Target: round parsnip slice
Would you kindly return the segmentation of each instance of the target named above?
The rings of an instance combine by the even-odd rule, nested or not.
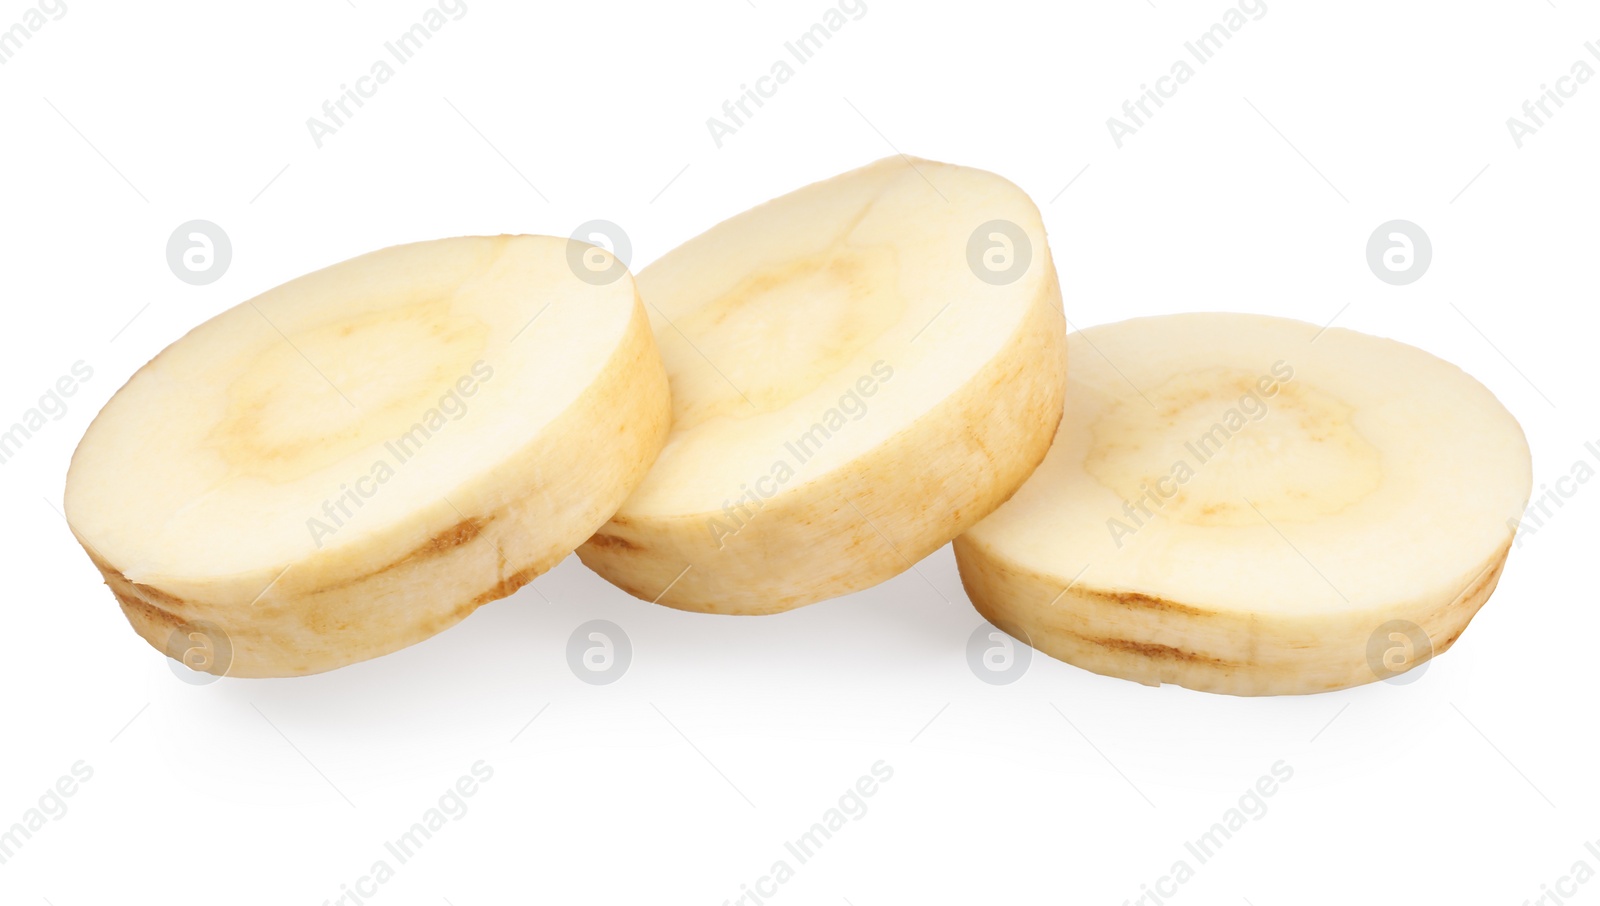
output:
[[[1011,495],[1042,458],[1061,414],[1065,383],[1065,329],[1058,284],[1037,209],[1017,186],[988,172],[897,156],[804,188],[732,218],[671,252],[639,274],[639,283],[671,382],[674,426],[651,473],[606,526],[578,551],[585,564],[632,595],[681,609],[738,615],[778,612],[871,586],[902,572],[977,521]]]
[[[448,239],[383,249],[301,277],[224,312],[196,328],[139,370],[95,418],[73,457],[65,499],[68,521],[140,636],[172,657],[206,672],[247,677],[305,675],[382,655],[427,638],[459,621],[481,604],[510,594],[566,556],[607,519],[648,470],[665,437],[670,415],[665,374],[632,279],[621,271],[609,283],[568,264],[569,240],[532,235]]]
[[[979,612],[1001,629],[1052,656],[1100,674],[1239,695],[1311,693],[1392,678],[1450,647],[1495,587],[1531,488],[1530,452],[1518,423],[1484,387],[1456,367],[1413,347],[1351,331],[1253,315],[1196,314],[1138,319],[1073,333],[1065,419],[1043,464],[1012,499],[954,543],[963,583]]]

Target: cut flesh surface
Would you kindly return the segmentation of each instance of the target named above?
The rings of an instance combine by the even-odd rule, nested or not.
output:
[[[1011,500],[955,542],[962,580],[980,613],[1000,628],[1057,658],[1106,675],[1234,694],[1305,693],[1345,687],[1395,675],[1450,647],[1495,587],[1531,489],[1530,455],[1520,426],[1487,389],[1456,367],[1410,346],[1354,332],[1253,315],[1193,314],[1131,320],[1073,333],[1065,417],[1045,461]]]
[[[650,474],[607,526],[578,552],[587,565],[634,595],[682,609],[727,613],[772,613],[868,587],[903,571],[975,522],[1011,494],[1042,457],[1060,415],[1065,373],[1065,331],[1058,285],[1037,209],[1021,190],[993,173],[897,156],[811,186],[752,209],[691,240],[640,273],[639,282],[672,384],[672,434]],[[972,262],[974,244],[990,256]]]
[[[509,594],[555,564],[602,524],[647,470],[664,439],[670,414],[665,376],[631,277],[604,284],[580,279],[568,263],[568,240],[535,235],[437,240],[381,250],[293,280],[202,323],[138,371],[97,416],[74,455],[65,493],[67,518],[137,630],[160,650],[191,625],[225,636],[229,662],[190,665],[234,676],[300,675],[388,653],[448,627],[483,603]]]

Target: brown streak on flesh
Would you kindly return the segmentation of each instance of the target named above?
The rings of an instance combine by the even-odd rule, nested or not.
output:
[[[148,622],[175,629],[187,625],[184,620],[168,611],[156,606],[133,595],[123,592],[115,586],[108,583],[116,599],[126,609],[134,612]]]
[[[433,537],[398,561],[396,565],[407,561],[432,557],[470,542],[481,534],[483,527],[492,521],[492,517],[468,517]]]
[[[1470,587],[1427,616],[1428,622],[1444,619],[1447,614],[1464,607],[1471,609],[1474,613],[1487,602],[1490,589],[1495,586],[1502,575],[1512,546],[1509,539],[1497,552],[1495,565],[1487,569]],[[1466,629],[1464,624],[1449,641],[1439,643],[1438,649],[1443,650],[1451,645]]]
[[[398,559],[353,581],[363,581],[388,571],[441,555],[455,548],[463,546],[478,537],[494,517],[468,517],[435,535]]]
[[[620,536],[601,533],[597,533],[589,539],[589,543],[598,548],[609,550],[616,549],[627,551],[637,551],[642,549],[640,546]]]
[[[500,581],[493,587],[477,596],[457,610],[469,611],[482,604],[509,596],[531,581],[543,572],[538,566],[532,566],[519,571]]]
[[[1215,665],[1227,667],[1243,666],[1220,659],[1169,646],[1135,641],[1129,639],[1089,637],[1084,636],[1085,641],[1114,650],[1140,655],[1145,657]]]
[[[120,577],[143,597],[148,599],[153,605],[157,605],[165,609],[184,606],[185,602],[181,599],[157,588],[128,580],[124,577]]]
[[[421,545],[394,561],[351,582],[341,583],[341,586],[363,581],[404,566],[409,566],[421,561],[442,555],[477,538],[494,517],[468,517],[432,537]]]
[[[185,607],[189,603],[180,598],[155,587],[135,582],[90,551],[91,562],[100,572],[106,586],[112,590],[115,597],[122,603],[135,602],[141,611],[152,611],[161,615],[163,621],[181,625],[184,621],[170,610]]]
[[[1464,594],[1460,600],[1472,600],[1496,582],[1503,571],[1507,558],[1509,543],[1507,548],[1503,548],[1498,557],[1498,561],[1494,567],[1488,570],[1470,590]]]
[[[422,544],[401,557],[370,572],[329,585],[318,590],[322,592],[335,591],[366,582],[385,573],[445,554],[474,540],[495,517],[484,516],[480,517],[468,517],[432,537]]]
[[[1134,592],[1110,592],[1084,588],[1079,594],[1097,601],[1120,605],[1124,607],[1198,615],[1204,615],[1206,611],[1166,599]]]

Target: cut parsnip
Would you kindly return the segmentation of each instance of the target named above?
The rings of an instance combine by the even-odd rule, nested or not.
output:
[[[394,651],[450,627],[481,604],[510,594],[565,557],[606,520],[646,472],[666,436],[670,415],[664,371],[630,275],[605,282],[568,265],[569,240],[532,236],[454,238],[383,249],[291,281],[201,324],[138,371],[98,414],[74,455],[65,490],[67,519],[139,634],[172,657],[209,672],[249,677],[311,674]]]
[[[769,614],[865,588],[898,574],[960,533],[1010,496],[1043,457],[1060,416],[1065,384],[1065,330],[1058,285],[1037,209],[1016,185],[984,171],[895,157],[802,189],[730,219],[666,255],[638,277],[672,386],[673,432],[652,471],[609,523],[578,551],[585,564],[631,594],[676,608],[717,613]]]
[[[1530,455],[1521,428],[1489,391],[1456,367],[1410,346],[1337,328],[1251,315],[1195,314],[1133,320],[1073,333],[1065,417],[1047,458],[1014,498],[954,543],[964,587],[981,614],[1006,632],[1059,659],[1102,674],[1239,695],[1310,693],[1390,678],[1451,647],[1495,587],[1531,488]]]

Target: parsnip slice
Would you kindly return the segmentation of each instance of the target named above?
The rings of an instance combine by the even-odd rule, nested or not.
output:
[[[1019,188],[992,173],[897,156],[804,188],[732,218],[676,249],[638,276],[671,382],[674,423],[667,444],[650,474],[609,523],[578,551],[585,564],[635,596],[681,609],[738,614],[774,613],[864,588],[894,576],[951,539],[1006,499],[1041,460],[1059,418],[1065,382],[1065,330],[1059,288],[1037,209]]]
[[[306,675],[391,652],[447,628],[485,602],[508,595],[562,559],[607,519],[645,473],[664,440],[670,415],[664,371],[631,277],[582,280],[568,262],[568,240],[533,236],[458,238],[394,247],[355,258],[279,286],[200,325],[141,368],[98,414],[74,455],[65,490],[68,520],[137,631],[154,646],[203,670],[235,676]],[[232,657],[184,659],[190,641]]]
[[[1456,367],[1415,348],[1351,331],[1259,316],[1196,314],[1138,319],[1073,333],[1065,417],[1047,458],[1016,496],[954,543],[963,583],[980,613],[1008,633],[1059,659],[1102,674],[1241,695],[1317,692],[1389,678],[1451,647],[1495,587],[1531,488],[1530,452],[1518,423],[1484,387]]]

